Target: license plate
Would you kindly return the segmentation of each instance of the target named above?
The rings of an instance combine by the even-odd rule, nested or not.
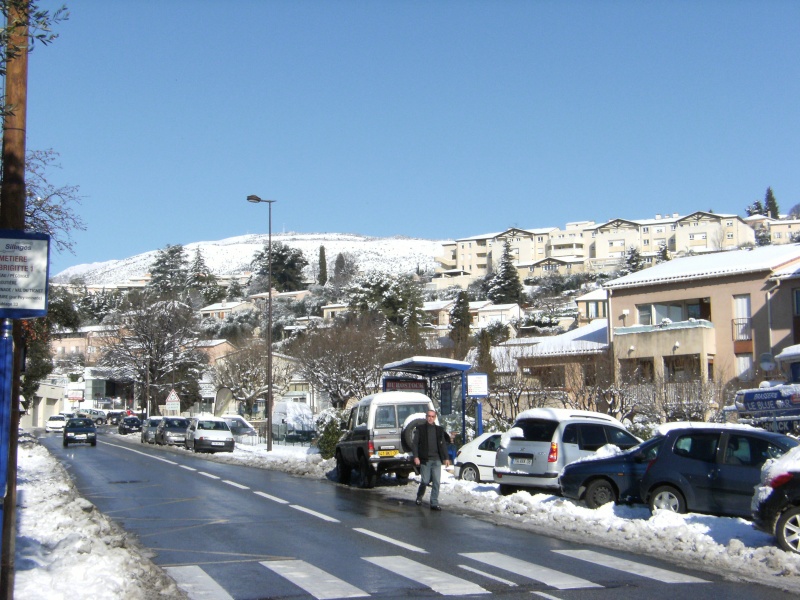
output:
[[[223,446],[224,444],[224,442],[211,442],[211,445],[216,446]]]
[[[378,456],[381,457],[389,457],[394,456],[398,454],[398,450],[380,450],[382,451],[378,451]]]
[[[531,465],[532,463],[532,459],[530,458],[513,458],[512,460],[512,464],[517,465]]]
[[[78,434],[74,437],[76,437],[76,439],[86,439],[86,435],[84,434]]]

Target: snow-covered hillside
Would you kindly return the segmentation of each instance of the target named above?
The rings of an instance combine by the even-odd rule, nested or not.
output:
[[[399,237],[391,238],[376,238],[347,234],[330,234],[272,233],[272,243],[281,243],[301,250],[311,266],[317,266],[320,246],[324,246],[329,274],[332,273],[334,261],[339,253],[345,253],[353,256],[362,272],[380,271],[399,275],[418,271],[432,272],[436,265],[435,257],[442,254],[442,242]],[[216,276],[250,272],[250,263],[254,255],[266,246],[268,239],[267,234],[252,234],[220,240],[190,243],[184,246],[189,262],[193,259],[198,247],[206,263]],[[73,266],[52,277],[55,282],[66,283],[75,277],[81,277],[90,285],[124,283],[147,273],[157,254],[158,249],[125,259]]]

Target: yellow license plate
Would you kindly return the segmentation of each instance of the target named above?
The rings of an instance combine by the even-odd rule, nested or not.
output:
[[[378,451],[378,456],[381,457],[387,457],[394,456],[398,454],[398,450],[380,450],[382,451]]]

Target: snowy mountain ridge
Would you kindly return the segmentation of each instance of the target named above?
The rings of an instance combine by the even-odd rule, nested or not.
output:
[[[398,275],[419,271],[432,272],[437,264],[435,258],[442,254],[442,241],[436,241],[402,237],[380,238],[351,234],[325,233],[290,233],[272,233],[272,244],[279,243],[301,250],[309,264],[307,276],[316,273],[320,247],[324,245],[328,273],[332,275],[334,263],[339,252],[353,256],[362,273],[377,271]],[[224,276],[245,273],[251,270],[250,263],[256,253],[264,249],[268,242],[268,234],[249,234],[216,241],[206,241],[184,244],[187,258],[191,263],[198,248],[205,262],[215,275]],[[101,285],[122,284],[147,274],[159,251],[153,250],[124,259],[78,265],[67,268],[52,277],[53,282],[66,283],[79,276],[89,285]]]

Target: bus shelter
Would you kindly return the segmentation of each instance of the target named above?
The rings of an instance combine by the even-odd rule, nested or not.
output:
[[[429,395],[439,406],[439,412],[444,416],[461,412],[461,434],[462,444],[466,439],[466,423],[467,371],[473,367],[467,362],[437,357],[421,356],[415,356],[384,365],[383,391],[402,389],[420,391]],[[458,401],[453,401],[460,396],[460,410],[458,410]],[[479,415],[478,428],[481,422]]]

